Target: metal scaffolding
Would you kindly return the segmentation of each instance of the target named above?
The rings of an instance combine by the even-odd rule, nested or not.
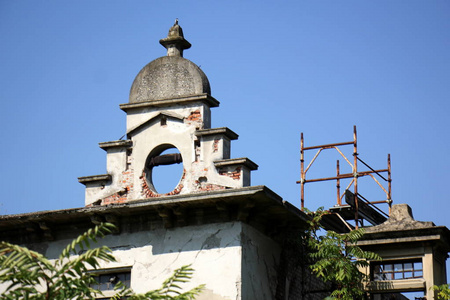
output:
[[[391,169],[390,154],[388,154],[387,161],[387,168],[375,170],[360,158],[357,149],[357,135],[356,126],[353,127],[353,141],[306,147],[304,145],[303,133],[301,133],[301,149],[300,153],[301,171],[301,178],[297,183],[301,185],[301,208],[304,209],[304,192],[306,183],[336,180],[337,194],[337,202],[335,206],[330,209],[330,215],[334,215],[335,220],[343,221],[348,230],[354,229],[346,220],[354,220],[356,229],[360,225],[364,225],[363,221],[366,220],[374,226],[384,221],[388,215],[375,205],[387,203],[389,207],[389,214],[392,205],[391,190]],[[352,173],[341,174],[339,160],[337,160],[336,169],[336,176],[323,178],[306,179],[306,174],[318,157],[321,152],[327,149],[335,149],[351,167]],[[358,192],[358,179],[369,175],[386,194],[386,199],[378,201],[369,201]],[[353,164],[344,154],[339,147],[353,145]],[[316,153],[305,169],[304,153],[308,150],[314,150],[317,149]],[[340,186],[342,179],[351,179],[352,179],[342,194]],[[358,171],[358,161],[370,170]],[[382,180],[387,183],[387,189],[379,182]],[[386,179],[381,173],[388,173]],[[353,192],[349,191],[353,184]],[[343,204],[344,195],[346,204]]]

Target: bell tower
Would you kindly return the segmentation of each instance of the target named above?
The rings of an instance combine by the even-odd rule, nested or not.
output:
[[[211,128],[211,108],[219,106],[219,102],[211,96],[211,88],[207,77],[199,67],[188,59],[183,58],[183,51],[190,48],[191,44],[184,38],[183,31],[176,20],[165,39],[159,41],[167,50],[167,55],[153,60],[140,71],[132,84],[128,103],[121,104],[120,108],[127,113],[126,139],[100,143],[99,147],[107,152],[107,174],[82,177],[78,181],[86,186],[85,206],[105,205],[145,199],[217,190],[239,188],[251,185],[250,173],[259,167],[247,158],[230,158],[231,141],[237,139],[238,135],[226,127]],[[183,168],[177,185],[169,193],[160,193],[154,185],[156,170],[161,165],[182,164]]]

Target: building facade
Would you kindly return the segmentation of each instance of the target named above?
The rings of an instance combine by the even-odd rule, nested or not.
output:
[[[159,42],[167,49],[167,55],[153,60],[138,73],[131,87],[129,102],[119,106],[127,114],[126,135],[123,139],[98,144],[106,153],[106,174],[80,177],[78,181],[86,186],[85,207],[0,217],[0,239],[26,246],[55,259],[65,245],[79,234],[101,222],[116,224],[117,230],[101,242],[111,248],[118,262],[105,264],[95,271],[101,281],[109,282],[111,278],[117,278],[128,283],[138,293],[158,288],[175,269],[189,264],[196,270],[186,289],[205,284],[205,289],[198,300],[265,299],[323,299],[331,287],[319,281],[309,273],[307,251],[297,242],[308,225],[308,216],[265,186],[251,186],[251,172],[259,167],[248,158],[231,158],[231,142],[239,136],[227,127],[211,128],[211,109],[219,106],[219,101],[212,97],[208,78],[198,66],[183,57],[183,52],[191,47],[177,21],[170,29],[168,36]],[[434,295],[428,292],[430,285],[445,283],[445,262],[448,249],[448,229],[428,223],[411,231],[397,226],[402,218],[393,217],[384,224],[370,228],[361,245],[394,262],[402,258],[404,263],[422,263],[422,277],[417,266],[417,278],[408,278],[402,281],[379,270],[387,270],[388,266],[374,263],[368,273],[372,279],[367,288],[374,299],[381,299],[378,294],[396,293],[406,290],[426,291],[427,299],[433,299]],[[175,174],[175,186],[169,192],[161,192],[156,184],[158,170],[169,165],[180,165],[179,174]],[[107,296],[113,293],[111,285],[102,286]],[[398,238],[392,238],[392,231],[397,231]]]
[[[129,102],[119,107],[127,113],[126,137],[120,140],[99,143],[100,147],[106,151],[106,174],[80,177],[78,181],[86,186],[84,208],[35,213],[3,217],[0,223],[1,239],[25,245],[52,258],[56,257],[66,244],[83,231],[104,221],[117,225],[117,231],[101,241],[112,249],[117,262],[102,265],[99,275],[107,280],[110,275],[128,281],[132,289],[139,293],[158,288],[175,269],[190,264],[195,270],[194,276],[185,288],[206,284],[200,299],[288,299],[289,289],[294,290],[296,268],[283,259],[283,245],[290,234],[306,228],[306,215],[264,186],[251,186],[251,172],[259,167],[248,158],[230,158],[231,142],[239,136],[227,127],[211,128],[211,109],[220,105],[211,95],[208,78],[198,66],[183,57],[183,51],[191,46],[177,22],[170,28],[168,36],[159,42],[167,49],[167,55],[153,60],[142,69],[136,77],[131,88]],[[155,183],[158,169],[170,165],[182,165],[180,173],[175,175],[179,181],[170,192],[159,192]]]

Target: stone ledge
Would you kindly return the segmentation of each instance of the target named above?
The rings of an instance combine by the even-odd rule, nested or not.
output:
[[[104,150],[106,150],[110,148],[121,147],[127,147],[127,148],[132,146],[132,141],[130,140],[117,140],[115,141],[103,142],[99,143],[99,147]]]
[[[418,236],[406,237],[396,238],[392,237],[390,238],[388,237],[384,239],[368,240],[362,240],[358,241],[358,246],[377,245],[387,244],[389,245],[401,243],[420,242],[433,241],[437,241],[441,239],[441,235],[427,235],[425,236]]]
[[[115,219],[125,233],[135,227],[147,226],[152,222],[158,222],[159,226],[163,226],[165,216],[172,219],[174,227],[238,221],[244,222],[266,234],[274,234],[290,230],[304,230],[307,226],[308,216],[290,203],[283,201],[281,197],[265,186],[252,186],[243,188],[204,192],[147,199],[133,200],[126,203],[48,211],[35,212],[16,215],[8,215],[0,216],[0,239],[16,243],[38,242],[43,241],[43,237],[36,225],[43,221],[53,232],[54,236],[68,238],[67,233],[81,233],[99,222],[109,221]],[[29,227],[37,227],[36,231],[30,232]],[[200,212],[202,219],[196,219]],[[166,216],[160,212],[167,212]],[[184,212],[182,216],[177,215]]]
[[[113,177],[109,174],[104,174],[102,175],[94,175],[90,176],[78,177],[78,181],[83,184],[85,185],[89,183],[105,181],[110,181],[112,178]]]
[[[185,103],[201,101],[207,104],[211,107],[219,107],[220,102],[208,94],[202,94],[200,95],[194,95],[186,97],[175,98],[155,100],[151,100],[143,102],[133,103],[127,103],[119,105],[120,109],[126,112],[132,109],[152,107],[161,107],[168,106],[176,104],[185,104]]]
[[[450,230],[444,226],[433,226],[435,227],[413,229],[384,232],[366,233],[363,235],[362,239],[358,241],[358,245],[365,250],[373,251],[374,247],[382,245],[384,247],[397,247],[401,244],[410,244],[412,248],[415,245],[423,245],[429,243],[437,244],[443,251],[450,252]]]
[[[405,291],[409,291],[422,290],[426,288],[426,283],[424,279],[404,279],[400,280],[378,281],[372,281],[367,285],[367,289],[371,292],[395,292],[400,290]]]
[[[229,166],[236,165],[242,165],[250,169],[251,170],[256,170],[258,169],[258,165],[249,159],[245,157],[243,158],[228,159],[216,161],[215,160],[214,165],[217,167]]]
[[[214,128],[197,130],[195,133],[196,136],[200,136],[219,135],[223,135],[227,137],[231,140],[235,140],[238,139],[238,134],[226,127],[223,127],[219,128]]]

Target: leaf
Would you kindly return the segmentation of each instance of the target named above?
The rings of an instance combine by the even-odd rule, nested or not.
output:
[[[357,245],[358,240],[362,238],[364,234],[364,229],[354,230],[345,234],[340,234],[333,231],[328,231],[324,234],[320,230],[320,220],[325,213],[320,209],[315,213],[313,213],[310,223],[309,236],[308,244],[311,252],[310,256],[313,261],[311,268],[312,272],[319,278],[326,282],[333,282],[337,287],[331,294],[331,298],[346,299],[360,299],[364,293],[361,283],[368,277],[358,269],[368,265],[368,260],[380,260],[380,256],[372,252],[364,251]]]
[[[0,241],[0,281],[6,288],[0,298],[2,300],[14,300],[19,299],[42,300],[91,299],[103,293],[91,286],[96,283],[88,269],[98,267],[101,261],[114,263],[115,259],[108,247],[102,246],[91,249],[91,245],[98,238],[110,233],[114,225],[107,223],[102,223],[74,239],[64,248],[57,260],[53,263],[43,255],[20,246]],[[167,300],[171,299],[180,300],[192,300],[204,289],[204,285],[200,285],[186,292],[182,292],[182,284],[188,282],[192,277],[194,270],[188,265],[175,270],[172,276],[165,280],[161,288],[141,295],[134,294],[132,290],[119,283],[115,286],[116,294],[112,299],[118,300],[124,297],[131,300]],[[77,255],[78,250],[84,250],[82,254]]]

